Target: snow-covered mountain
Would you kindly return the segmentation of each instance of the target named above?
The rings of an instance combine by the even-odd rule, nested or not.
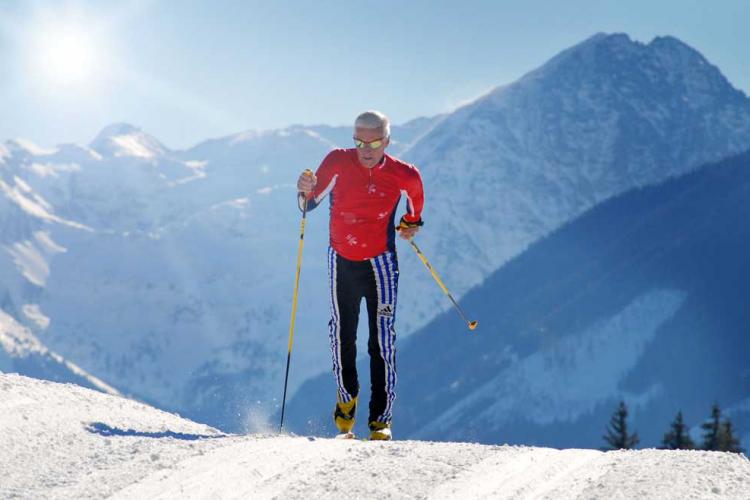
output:
[[[19,372],[38,378],[63,382],[69,382],[101,391],[113,395],[119,395],[118,391],[97,378],[86,372],[72,362],[66,360],[56,353],[51,351],[42,344],[31,331],[18,323],[14,318],[0,309],[0,372],[12,373]],[[28,316],[32,316],[37,311],[30,310],[31,306],[23,312]],[[38,315],[34,319],[41,319]]]
[[[603,200],[634,187],[655,183],[688,172],[703,164],[750,148],[750,98],[735,88],[699,52],[672,37],[660,37],[644,45],[622,34],[599,34],[563,52],[514,83],[496,89],[447,116],[403,155],[423,170],[428,199],[421,247],[458,296],[478,283],[534,241]],[[405,307],[422,313],[420,325],[434,316],[427,312],[442,310],[449,306],[424,272],[401,281]],[[411,331],[415,325],[403,314],[400,320],[402,330]]]
[[[77,363],[131,395],[219,425],[236,428],[249,413],[273,412],[282,350],[285,345],[299,214],[294,201],[296,175],[305,167],[313,168],[335,144],[316,129],[334,138],[344,132],[334,127],[293,127],[284,130],[246,133],[202,143],[188,151],[172,151],[135,126],[117,123],[104,129],[87,147],[65,145],[46,151],[27,142],[9,141],[3,147],[1,174],[4,251],[0,259],[4,288],[3,310],[22,324],[40,345]],[[320,370],[317,361],[327,356],[323,345],[315,352],[304,347],[314,337],[302,335],[295,358],[299,376],[293,384]],[[320,219],[308,239],[308,251],[324,252],[327,225]],[[420,120],[404,126],[406,141],[432,121]],[[308,263],[304,280],[314,282],[324,270]],[[42,373],[16,361],[11,369],[38,376]],[[323,321],[326,311],[317,311],[311,326]],[[18,350],[7,348],[8,356],[18,358]],[[317,309],[313,302],[302,300],[309,310]]]
[[[747,444],[750,440],[750,263],[750,151],[654,187],[638,188],[601,204],[530,247],[464,296],[461,305],[480,325],[471,333],[453,310],[446,311],[404,342],[400,348],[398,397],[394,409],[394,430],[411,438],[520,443],[559,447],[600,447],[605,426],[621,398],[628,402],[631,413],[630,428],[639,432],[643,446],[657,446],[680,409],[701,443],[698,425],[708,417],[712,403],[719,403]],[[331,432],[332,378],[326,374],[304,384],[287,407],[291,427],[301,432]]]
[[[3,227],[1,259],[3,310],[31,332],[42,345],[123,392],[226,429],[237,429],[248,415],[273,413],[282,386],[299,221],[293,186],[301,169],[314,168],[332,147],[350,145],[351,129],[323,125],[244,133],[207,141],[185,151],[174,151],[135,126],[120,123],[104,129],[89,146],[63,145],[48,152],[23,141],[8,141],[0,150],[0,223]],[[609,196],[690,171],[704,161],[719,158],[750,145],[750,101],[699,54],[673,38],[659,38],[645,46],[622,35],[598,35],[566,51],[512,85],[498,89],[448,115],[416,120],[393,128],[394,151],[420,166],[427,186],[426,225],[420,239],[422,248],[457,297],[476,285],[534,241]],[[291,381],[292,391],[307,377],[328,369],[325,249],[327,241],[327,212],[325,207],[309,215]],[[446,309],[444,297],[407,246],[403,246],[399,325],[402,338]]]
[[[595,450],[540,448],[412,441],[370,442],[275,435],[225,435],[217,430],[120,397],[110,396],[69,384],[64,385],[12,375],[0,375],[0,498],[113,498],[117,499],[268,498],[465,498],[628,498],[661,499],[705,498],[742,499],[750,482],[750,463],[745,456],[731,453],[657,450],[600,452]]]
[[[10,141],[0,148],[0,247],[3,251],[0,257],[0,372],[20,372],[28,375],[52,380],[73,382],[117,395],[116,390],[43,344],[30,328],[42,331],[49,327],[50,320],[41,309],[39,303],[42,292],[49,279],[51,262],[57,254],[68,251],[51,238],[52,228],[63,228],[75,231],[91,231],[86,226],[60,217],[52,206],[20,177],[3,165],[11,157],[46,154],[32,144],[21,141]]]

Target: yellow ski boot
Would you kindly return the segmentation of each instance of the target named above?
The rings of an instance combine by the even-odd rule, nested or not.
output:
[[[336,437],[341,439],[346,438],[352,438],[355,436],[352,432],[355,422],[356,408],[358,397],[355,397],[347,403],[337,402],[333,415],[335,424],[340,434]]]
[[[387,441],[392,439],[392,435],[390,427],[390,423],[384,423],[375,421],[369,423],[370,433],[370,440],[382,440]]]

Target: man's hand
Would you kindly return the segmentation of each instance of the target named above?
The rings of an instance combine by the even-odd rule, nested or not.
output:
[[[404,239],[409,240],[413,238],[419,230],[423,223],[420,219],[418,222],[408,222],[402,217],[399,224],[396,229],[399,233],[400,237]]]
[[[419,230],[419,226],[414,228],[398,228],[399,236],[404,239],[407,240],[411,240],[416,234]]]
[[[307,169],[302,173],[298,179],[297,186],[298,191],[302,192],[306,194],[312,192],[314,188],[317,183],[317,179],[312,170]]]

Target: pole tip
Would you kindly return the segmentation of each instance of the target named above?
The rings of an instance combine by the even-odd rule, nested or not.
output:
[[[469,323],[469,328],[470,330],[474,330],[476,329],[478,325],[478,321],[474,320]]]

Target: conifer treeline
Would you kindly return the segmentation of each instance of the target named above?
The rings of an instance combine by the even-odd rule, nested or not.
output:
[[[728,417],[722,418],[719,404],[713,404],[710,419],[700,425],[703,432],[703,441],[700,447],[696,447],[696,445],[690,436],[688,427],[684,423],[682,412],[679,411],[670,426],[670,430],[665,433],[662,440],[662,449],[698,449],[714,451],[724,451],[738,453],[744,452],[732,423]],[[636,432],[630,433],[627,422],[628,412],[627,405],[622,400],[612,416],[603,438],[608,445],[602,450],[634,449],[640,440]]]

